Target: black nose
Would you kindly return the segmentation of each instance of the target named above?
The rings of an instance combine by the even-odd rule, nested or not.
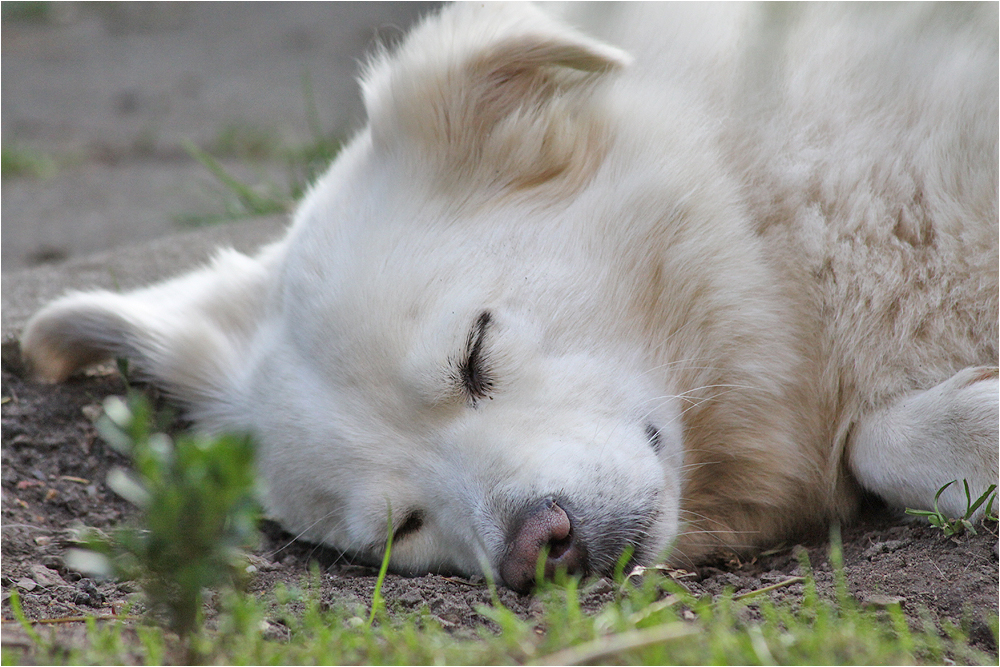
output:
[[[536,580],[536,566],[541,555],[546,552],[544,572],[546,578],[551,578],[557,570],[563,569],[570,573],[585,573],[587,569],[587,554],[585,546],[574,527],[572,516],[551,497],[546,497],[528,508],[518,517],[508,535],[508,548],[499,565],[499,572],[505,584],[516,591],[527,592]]]

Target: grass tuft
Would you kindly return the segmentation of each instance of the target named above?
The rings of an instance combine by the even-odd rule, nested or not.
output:
[[[0,151],[0,175],[3,179],[14,178],[27,178],[46,179],[55,175],[58,168],[57,161],[50,155],[43,152],[22,146],[4,146]]]
[[[96,424],[107,444],[131,458],[133,470],[113,469],[107,480],[113,490],[141,510],[141,526],[120,527],[109,538],[92,532],[82,537],[83,549],[71,550],[67,555],[68,565],[101,575],[141,581],[152,609],[167,615],[170,628],[185,637],[200,626],[204,589],[237,584],[245,564],[244,549],[253,545],[257,537],[256,524],[259,513],[256,503],[252,445],[247,438],[227,436],[212,438],[184,434],[174,439],[154,430],[155,419],[147,399],[134,391],[127,402],[115,397],[105,401],[105,414]]]
[[[997,484],[990,485],[984,493],[973,502],[968,481],[963,479],[964,490],[967,502],[966,510],[962,517],[950,518],[944,515],[938,508],[939,499],[946,489],[957,482],[957,479],[947,483],[938,490],[933,501],[933,511],[921,510],[906,508],[905,513],[927,519],[930,524],[939,529],[947,536],[959,535],[966,532],[974,535],[978,534],[971,519],[976,512],[985,502],[984,518],[994,521],[998,520],[994,507],[997,498]]]
[[[369,611],[360,603],[322,601],[321,573],[315,565],[299,586],[279,585],[253,596],[239,586],[240,554],[256,531],[250,444],[239,438],[168,437],[159,431],[150,406],[134,396],[128,402],[110,401],[100,431],[112,446],[130,454],[135,470],[120,472],[113,486],[142,509],[142,526],[116,530],[110,538],[92,540],[90,553],[102,557],[111,575],[140,580],[153,610],[165,610],[167,622],[138,625],[126,619],[87,618],[84,640],[68,646],[24,616],[16,590],[11,592],[10,607],[26,636],[29,649],[3,647],[3,662],[70,664],[306,664],[804,664],[939,664],[943,662],[995,664],[995,658],[969,648],[967,629],[948,624],[940,630],[929,620],[913,624],[897,603],[881,608],[863,608],[850,594],[837,530],[831,536],[832,595],[821,594],[806,551],[799,550],[801,576],[738,596],[730,589],[715,597],[693,595],[669,569],[654,567],[624,575],[624,561],[614,584],[600,583],[611,601],[593,613],[585,611],[590,584],[563,573],[537,586],[532,612],[521,616],[503,605],[493,582],[488,580],[490,602],[471,610],[480,621],[474,632],[437,619],[427,607],[405,611],[386,604],[382,592],[392,548],[391,510],[387,517],[387,544]],[[203,603],[202,594],[209,587],[219,591],[210,610]],[[998,621],[989,620],[995,643]]]
[[[208,151],[186,141],[183,145],[188,154],[205,167],[225,189],[224,213],[212,215],[181,214],[175,218],[182,224],[199,225],[290,212],[312,184],[327,168],[342,147],[342,140],[335,134],[324,131],[314,96],[311,78],[307,72],[302,73],[302,86],[307,122],[312,139],[303,145],[292,147],[282,146],[277,136],[265,129],[237,124],[225,125]],[[216,155],[256,162],[279,160],[285,163],[287,174],[287,185],[283,187],[268,181],[253,186],[234,177],[222,166]]]

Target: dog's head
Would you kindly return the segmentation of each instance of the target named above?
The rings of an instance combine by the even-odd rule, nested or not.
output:
[[[126,354],[188,404],[207,428],[249,430],[257,440],[271,510],[292,532],[377,562],[392,531],[391,563],[398,571],[487,571],[517,590],[530,586],[543,553],[547,568],[608,573],[626,556],[649,562],[677,535],[683,464],[681,413],[698,402],[680,388],[710,383],[697,343],[677,348],[689,326],[720,325],[709,283],[684,258],[710,255],[702,235],[674,222],[737,219],[722,190],[698,197],[704,170],[696,156],[677,166],[633,165],[628,186],[606,156],[622,138],[607,102],[628,56],[565,27],[530,6],[473,7],[460,4],[419,26],[395,53],[376,56],[362,81],[369,121],[306,198],[286,239],[251,259],[229,252],[201,271],[133,294],[73,294],[41,311],[25,331],[24,349],[44,373],[57,378],[109,353]],[[656,182],[657,210],[652,209],[647,180]],[[664,260],[666,247],[684,248],[676,260]],[[742,294],[739,309],[753,309],[753,297]],[[630,128],[630,141],[642,142],[643,131]]]
[[[626,55],[558,25],[536,9],[500,7],[477,10],[460,7],[419,28],[394,54],[380,57],[368,69],[363,85],[370,123],[304,203],[282,268],[282,335],[276,336],[252,375],[250,403],[270,405],[254,421],[264,443],[262,462],[277,512],[310,537],[376,559],[385,547],[388,509],[392,511],[392,565],[413,572],[435,569],[494,572],[515,589],[533,581],[539,556],[548,550],[548,568],[610,572],[627,549],[644,562],[657,555],[676,531],[680,442],[676,407],[644,373],[637,341],[620,331],[612,282],[590,248],[604,242],[577,221],[591,218],[579,196],[595,176],[610,138],[599,105],[588,99],[601,76],[626,64]]]

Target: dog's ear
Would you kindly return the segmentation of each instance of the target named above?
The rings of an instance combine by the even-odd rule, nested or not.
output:
[[[374,141],[379,148],[411,144],[444,160],[446,173],[471,175],[483,164],[488,175],[505,174],[509,184],[524,186],[545,181],[570,169],[582,150],[592,153],[601,122],[599,110],[589,100],[590,84],[606,73],[627,66],[632,58],[625,52],[584,35],[528,3],[457,3],[418,27],[394,53],[380,53],[369,66],[361,83]]]
[[[183,276],[150,287],[123,294],[101,291],[70,293],[44,307],[28,322],[21,340],[21,350],[35,372],[47,380],[62,381],[78,369],[114,356],[128,358],[140,374],[149,377],[196,410],[213,409],[207,404],[224,399],[236,379],[235,375],[243,367],[248,345],[264,310],[268,268],[278,246],[271,246],[254,259],[233,251],[221,251],[210,265]]]

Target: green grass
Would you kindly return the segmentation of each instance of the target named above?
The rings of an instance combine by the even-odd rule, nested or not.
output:
[[[257,142],[251,138],[239,139],[239,130],[228,127],[212,149],[204,150],[190,142],[183,143],[184,149],[210,173],[221,187],[218,197],[222,211],[208,214],[183,213],[173,216],[178,223],[190,226],[202,226],[216,223],[291,212],[306,190],[326,168],[341,148],[340,139],[330,136],[320,136],[305,145],[290,148],[270,145],[263,139]],[[220,160],[225,157],[236,158],[255,164],[280,162],[285,164],[287,179],[284,186],[263,176],[254,184],[242,181],[225,169]]]
[[[252,454],[242,439],[163,435],[147,403],[133,395],[128,403],[110,400],[100,430],[109,444],[133,457],[134,472],[118,471],[108,483],[141,508],[142,525],[117,529],[110,537],[91,537],[87,545],[107,573],[141,582],[148,612],[137,619],[86,618],[84,637],[68,641],[59,624],[32,623],[24,618],[16,588],[11,591],[10,608],[22,625],[28,648],[15,644],[3,649],[2,663],[127,664],[626,664],[994,664],[996,659],[970,648],[964,629],[947,623],[940,629],[928,618],[916,625],[896,603],[882,608],[863,608],[848,591],[838,533],[833,535],[830,560],[834,576],[833,593],[821,594],[804,551],[800,557],[801,577],[737,596],[730,589],[719,596],[695,596],[661,569],[650,567],[640,579],[616,575],[614,600],[594,612],[584,612],[582,581],[564,576],[542,584],[535,593],[538,611],[525,619],[503,605],[493,583],[487,583],[490,603],[476,606],[480,621],[474,629],[448,627],[427,608],[405,609],[381,593],[391,547],[391,530],[371,604],[321,601],[318,567],[293,587],[280,584],[259,595],[247,593],[237,573],[243,548],[251,541],[253,480],[248,477]],[[775,600],[771,595],[789,585],[802,585],[802,593]],[[215,591],[213,604],[205,606],[202,595],[209,587]],[[994,614],[990,625],[996,642],[998,621]]]
[[[302,74],[302,87],[310,138],[304,145],[284,146],[274,132],[265,128],[240,124],[228,124],[222,128],[208,149],[202,149],[190,142],[184,144],[184,149],[210,173],[222,187],[220,196],[223,211],[206,215],[184,213],[174,217],[179,223],[194,226],[290,212],[309,187],[326,169],[343,146],[339,135],[327,131],[323,128],[315,101],[311,79],[307,72]],[[286,183],[282,185],[263,177],[254,185],[238,180],[221,165],[220,158],[235,158],[251,164],[283,163],[287,174]]]
[[[94,534],[81,536],[82,549],[71,549],[67,554],[67,565],[97,574],[141,582],[150,607],[165,617],[170,627],[186,638],[199,625],[204,590],[211,588],[227,589],[237,582],[246,564],[244,549],[256,544],[258,515],[252,444],[247,437],[224,436],[213,438],[185,433],[173,438],[155,429],[156,420],[146,397],[133,390],[127,403],[116,397],[108,398],[97,426],[106,443],[131,459],[133,471],[114,468],[108,476],[108,486],[140,510],[140,525],[118,527],[110,537]]]
[[[0,175],[3,179],[14,178],[35,178],[44,179],[55,175],[58,168],[57,161],[54,157],[46,153],[28,147],[11,144],[0,149]]]
[[[967,504],[965,513],[961,517],[952,518],[945,515],[938,508],[939,499],[946,489],[958,481],[953,480],[943,486],[937,491],[933,503],[934,511],[920,510],[908,508],[904,511],[908,514],[924,518],[932,525],[940,530],[947,536],[957,535],[968,532],[974,535],[978,534],[971,519],[976,512],[985,502],[984,517],[995,521],[997,517],[995,505],[997,498],[997,485],[991,484],[982,495],[973,501],[967,480],[962,479]]]
[[[45,23],[50,19],[52,6],[50,2],[16,1],[4,1],[0,7],[0,11],[4,22],[11,21],[15,21],[29,23]]]
[[[199,659],[210,664],[511,664],[891,664],[990,663],[990,657],[970,650],[960,628],[949,627],[943,636],[929,624],[913,630],[897,604],[883,610],[864,610],[842,592],[833,600],[823,599],[810,576],[805,579],[805,594],[800,604],[778,604],[763,595],[736,601],[729,592],[716,599],[694,597],[670,578],[654,574],[593,615],[582,613],[577,580],[544,585],[537,594],[543,608],[540,617],[524,620],[497,603],[476,610],[491,621],[472,636],[467,633],[451,634],[426,608],[413,611],[380,611],[368,627],[365,608],[321,605],[314,581],[305,580],[298,589],[279,588],[259,598],[231,591],[220,602],[221,611],[213,628],[190,637]],[[32,661],[59,664],[177,664],[191,656],[175,634],[151,625],[89,622],[85,644],[68,649],[49,635],[49,628],[36,626]],[[5,650],[3,662],[7,665],[25,658],[17,652]],[[261,628],[282,628],[281,638],[268,638]]]

